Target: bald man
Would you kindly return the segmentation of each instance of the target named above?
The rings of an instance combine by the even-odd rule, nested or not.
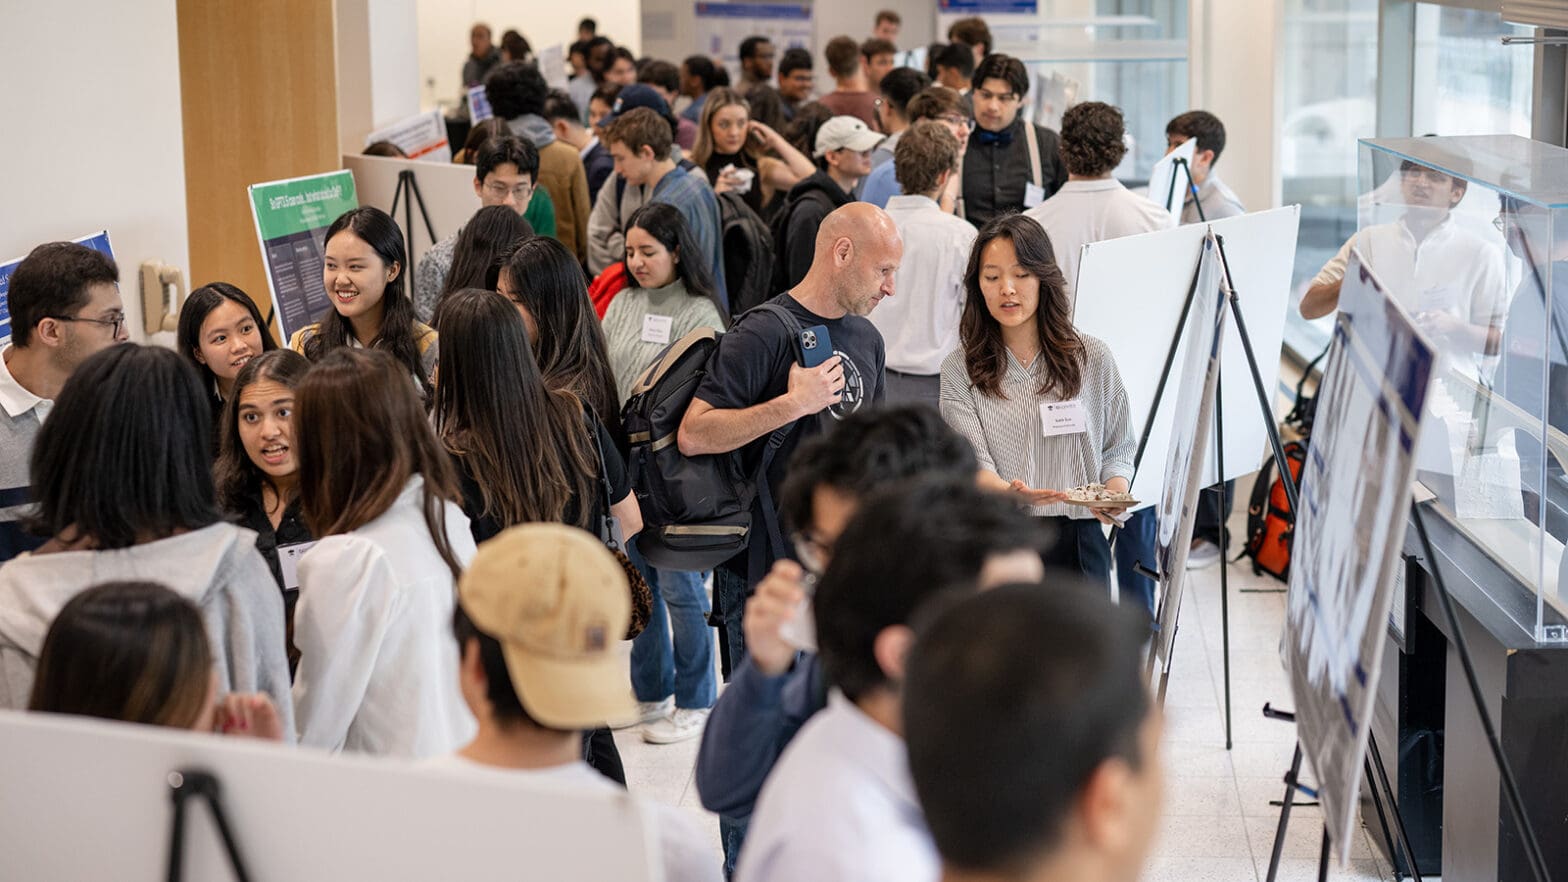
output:
[[[903,245],[897,229],[886,213],[868,203],[851,203],[830,213],[818,227],[812,265],[799,285],[767,302],[785,309],[800,327],[802,340],[776,314],[759,309],[746,314],[727,332],[681,424],[677,441],[683,455],[720,454],[740,450],[747,474],[765,482],[752,511],[754,527],[749,547],[714,572],[714,594],[725,624],[733,668],[746,654],[740,621],[745,598],[777,557],[768,537],[783,534],[776,504],[787,461],[801,439],[819,432],[826,423],[883,400],[885,348],[878,330],[865,318],[883,297],[892,296]],[[811,369],[801,365],[822,345],[831,346],[832,355]],[[763,455],[775,430],[790,428],[766,462]]]

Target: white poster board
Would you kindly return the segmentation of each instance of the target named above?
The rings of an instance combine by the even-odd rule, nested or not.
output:
[[[1192,302],[1182,334],[1182,343],[1165,394],[1174,397],[1176,403],[1164,474],[1164,488],[1158,514],[1155,555],[1159,577],[1159,605],[1156,613],[1159,629],[1156,647],[1158,659],[1168,664],[1176,630],[1190,546],[1205,464],[1212,464],[1214,455],[1212,434],[1218,378],[1219,352],[1228,313],[1221,288],[1222,272],[1216,243],[1211,235],[1201,242],[1202,252]]]
[[[751,35],[767,37],[780,53],[789,48],[812,49],[813,32],[811,6],[806,4],[772,3],[698,2],[694,4],[698,52],[719,61],[728,69],[732,82],[740,83],[739,44]]]
[[[1207,227],[1221,238],[1265,390],[1272,396],[1276,389],[1299,219],[1299,205],[1085,245],[1080,259],[1074,321],[1079,330],[1101,339],[1112,351],[1128,394],[1134,435],[1141,435],[1153,407],[1155,392],[1197,267]],[[1256,471],[1267,449],[1267,434],[1240,336],[1233,320],[1226,327],[1221,362],[1220,398],[1225,415],[1224,448],[1227,481]],[[1158,410],[1131,492],[1145,506],[1159,504],[1176,398],[1168,393]],[[1205,464],[1201,487],[1219,482],[1213,462]]]
[[[655,880],[661,876],[658,842],[646,808],[628,793],[584,793],[498,774],[428,769],[404,761],[336,755],[254,741],[82,718],[0,711],[0,777],[7,798],[0,798],[0,850],[7,879],[164,881],[173,814],[168,777],[176,769],[203,769],[218,778],[225,815],[252,879],[392,880],[449,879]],[[191,800],[186,809],[184,879],[232,880],[211,814],[201,800]]]
[[[569,84],[566,47],[559,43],[541,50],[537,54],[537,64],[548,85],[552,89],[567,89]]]
[[[372,132],[366,136],[365,146],[380,141],[389,141],[401,149],[408,158],[440,163],[449,163],[453,156],[448,140],[444,121],[438,109],[413,116]]]
[[[1283,652],[1291,680],[1299,742],[1317,780],[1327,829],[1342,867],[1349,860],[1367,740],[1374,710],[1389,614],[1411,498],[1421,415],[1433,374],[1436,351],[1353,251],[1341,288],[1340,309],[1318,392],[1314,427],[1303,469],[1289,586]]]
[[[1170,227],[1179,225],[1191,184],[1189,176],[1191,163],[1196,151],[1197,138],[1190,138],[1155,162],[1151,172],[1147,198],[1168,210],[1171,216]],[[1185,170],[1178,167],[1177,160],[1181,160],[1188,165]]]
[[[405,170],[413,171],[418,188],[434,229],[437,241],[458,232],[481,206],[473,186],[475,166],[466,164],[440,164],[403,159],[345,154],[342,158],[343,166],[353,173],[360,203],[390,212],[397,193],[399,174]],[[419,261],[432,244],[416,203],[413,208],[412,232],[414,245],[410,273],[416,268]],[[400,228],[407,222],[401,202],[394,217]]]

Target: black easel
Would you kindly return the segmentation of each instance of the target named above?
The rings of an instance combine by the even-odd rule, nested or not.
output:
[[[1536,882],[1549,882],[1550,878],[1535,831],[1526,814],[1516,778],[1505,755],[1483,694],[1468,645],[1441,572],[1440,560],[1434,551],[1427,532],[1419,503],[1412,500],[1411,513],[1424,554],[1430,562],[1434,592],[1452,636],[1452,643],[1459,657],[1485,735],[1499,771],[1506,802],[1523,843],[1525,854]]]
[[[1223,270],[1224,292],[1241,341],[1276,466],[1280,471],[1292,512],[1300,512],[1299,489],[1296,481],[1291,479],[1282,441],[1274,421],[1268,393],[1263,382],[1229,267],[1223,237],[1216,235],[1217,248]],[[1416,882],[1422,882],[1402,819],[1373,735],[1369,732],[1368,758],[1377,773],[1368,785],[1375,789],[1381,784],[1400,840],[1405,847],[1407,866]],[[1294,794],[1300,786],[1298,780],[1302,756],[1299,740],[1295,750],[1290,773],[1286,775],[1287,790],[1284,797],[1267,882],[1275,882]],[[1325,847],[1320,874],[1326,872],[1328,851]]]
[[[250,878],[233,834],[222,808],[220,787],[216,776],[201,770],[183,769],[169,773],[168,782],[174,811],[167,867],[167,879],[171,882],[180,882],[183,878],[183,867],[186,809],[187,803],[192,797],[205,800],[213,817],[222,841],[231,870],[238,882],[247,882]]]
[[[415,245],[413,221],[413,207],[416,202],[432,246],[437,240],[436,235],[414,174],[411,169],[404,169],[399,173],[393,201],[388,213],[395,221],[400,202],[404,209],[404,220],[402,228],[406,243],[406,259],[410,265],[403,270],[405,276],[411,272],[415,254]]]

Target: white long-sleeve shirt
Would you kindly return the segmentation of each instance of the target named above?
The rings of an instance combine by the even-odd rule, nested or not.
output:
[[[300,597],[295,615],[295,642],[302,655],[292,692],[302,745],[419,759],[453,752],[471,739],[477,727],[459,691],[459,652],[451,630],[455,591],[453,575],[436,551],[422,512],[423,477],[414,476],[388,511],[355,531],[323,538],[299,560]],[[455,557],[465,567],[476,553],[467,518],[456,503],[445,502],[446,531]]]
[[[935,376],[940,372],[943,359],[959,345],[958,329],[965,298],[964,273],[977,232],[973,225],[941,210],[934,200],[922,195],[901,195],[890,198],[885,209],[903,238],[904,255],[895,277],[895,295],[883,300],[868,317],[886,341],[886,369],[908,374]]]

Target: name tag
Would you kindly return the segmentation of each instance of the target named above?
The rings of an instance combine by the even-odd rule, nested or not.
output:
[[[642,326],[641,337],[642,342],[664,345],[669,343],[672,329],[673,317],[645,313]]]
[[[298,560],[317,543],[313,541],[279,546],[277,550],[285,590],[295,590],[299,589],[298,568]]]
[[[1040,205],[1045,199],[1045,192],[1043,188],[1031,182],[1026,184],[1024,199],[1023,204],[1025,208],[1030,208]]]
[[[1040,404],[1043,432],[1045,437],[1053,437],[1062,435],[1079,434],[1087,431],[1087,418],[1081,399],[1064,402],[1044,402]]]

